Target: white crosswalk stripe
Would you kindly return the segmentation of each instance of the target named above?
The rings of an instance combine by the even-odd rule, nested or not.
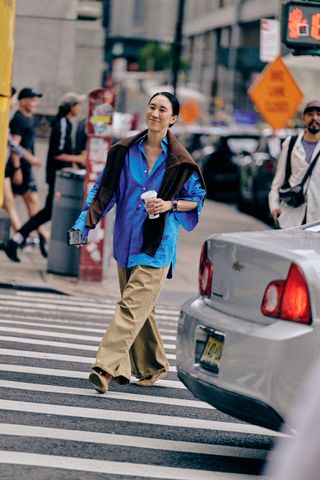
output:
[[[263,459],[267,451],[250,448],[239,448],[227,446],[213,445],[204,444],[192,442],[174,441],[150,438],[151,437],[143,437],[109,434],[75,430],[71,430],[48,428],[16,425],[12,424],[0,424],[0,435],[10,435],[31,436],[33,437],[63,439],[73,440],[78,442],[83,441],[103,444],[118,445],[125,445],[136,448],[138,447],[142,448],[167,450],[194,453],[211,454],[244,458],[258,458]]]
[[[65,406],[37,403],[24,402],[5,400],[0,400],[0,409],[14,411],[35,413],[40,414],[59,415],[71,417],[98,419],[121,422],[130,422],[156,425],[182,427],[186,427],[186,418],[173,416],[131,412],[126,411],[86,408]],[[225,432],[232,432],[266,435],[274,436],[274,432],[257,426],[238,423],[213,421],[189,418],[187,422],[188,428],[196,429],[215,430],[222,430]]]
[[[53,325],[53,322],[50,321],[50,326],[48,323],[38,322],[31,322],[26,320],[22,321],[21,318],[19,321],[16,316],[14,320],[13,317],[9,315],[7,317],[0,313],[0,325],[3,324],[18,325],[23,326],[25,325],[33,327],[45,327],[48,331],[53,330],[60,330],[71,331],[79,332],[77,331],[84,332],[99,333],[100,337],[105,332],[105,328],[88,328],[83,326],[79,327],[73,326],[73,327],[62,325]],[[171,329],[163,328],[159,331],[164,332],[162,335],[162,339],[176,341],[176,335],[166,335],[166,333],[174,333],[177,331]],[[35,317],[32,318],[35,319]]]
[[[135,401],[151,403],[174,405],[181,406],[185,408],[192,408],[211,409],[212,407],[202,402],[190,400],[170,398],[156,396],[138,395],[129,393],[127,394],[123,392],[113,392],[109,391],[107,398],[108,400],[111,398],[122,400]],[[97,394],[91,389],[66,387],[49,385],[44,385],[32,383],[28,383],[0,380],[0,387],[6,388],[26,390],[43,392],[58,393],[58,394],[92,396]],[[74,372],[73,378],[83,378],[87,379],[88,375],[82,372]],[[7,371],[13,371],[9,367]],[[164,386],[160,382],[160,386]]]
[[[104,332],[106,327],[106,321],[96,322],[92,320],[88,321],[84,320],[73,320],[69,318],[67,319],[58,318],[57,316],[51,317],[47,314],[46,316],[47,323],[42,325],[46,325],[46,328],[55,328],[71,330],[75,331],[79,330],[81,331]],[[31,315],[33,316],[20,315],[16,313],[4,314],[6,313],[0,312],[1,323],[13,323],[41,325],[43,321],[43,316]],[[168,326],[164,326],[160,327],[160,331],[165,332],[169,334],[175,334],[177,329],[175,328],[168,328]],[[28,322],[29,318],[33,320],[33,322]],[[91,328],[93,327],[101,327],[99,328]],[[162,322],[163,325],[166,322]],[[160,318],[157,316],[158,320]],[[66,327],[66,323],[68,324]]]
[[[44,330],[38,330],[40,329],[35,330],[13,327],[2,326],[1,329],[4,332],[11,333],[15,333],[23,335],[27,334],[39,336],[57,337],[57,332],[52,332]],[[99,342],[102,336],[82,335],[78,333],[73,334],[61,332],[59,336],[63,338],[69,339],[90,341],[95,342]],[[165,340],[175,341],[176,337],[166,335],[162,335],[162,339]],[[168,344],[164,346],[169,349],[175,349],[175,345]]]
[[[59,347],[69,349],[79,350],[94,351],[94,353],[97,349],[97,346],[92,345],[80,344],[64,342],[43,340],[36,339],[30,338],[27,338],[16,336],[1,335],[1,339],[3,342],[20,343],[25,344],[46,346],[55,347]],[[175,350],[175,345],[164,344],[165,348],[168,349]],[[177,357],[173,354],[167,354],[167,359],[174,359]],[[30,331],[30,337],[34,334]]]
[[[25,465],[40,466],[77,471],[81,471],[117,475],[127,475],[136,476],[149,479],[154,478],[177,480],[242,480],[258,478],[259,477],[238,474],[232,475],[219,472],[214,473],[188,469],[182,469],[171,467],[165,467],[148,465],[146,469],[146,464],[137,464],[121,462],[115,462],[98,460],[84,459],[62,456],[31,454],[23,454],[15,452],[0,451],[0,462],[5,464],[10,463]]]
[[[213,459],[220,458],[241,461],[263,462],[277,433],[265,429],[228,419],[224,421],[216,420],[216,410],[207,404],[196,400],[176,377],[175,354],[176,331],[179,315],[178,309],[161,305],[156,309],[159,326],[168,358],[172,363],[167,377],[157,382],[157,388],[145,389],[134,386],[135,378],[129,387],[113,386],[106,395],[100,396],[89,386],[88,373],[98,344],[115,311],[115,303],[111,300],[95,301],[91,299],[18,291],[14,296],[0,290],[0,439],[11,439],[6,448],[6,441],[1,443],[0,466],[5,465],[14,472],[15,467],[28,466],[33,470],[44,466],[56,474],[60,470],[105,474],[109,478],[119,475],[130,477],[175,479],[236,480],[255,479],[257,475],[246,473],[245,468],[225,471],[220,468],[216,471]],[[218,434],[240,436],[236,446],[212,441]],[[138,453],[152,450],[164,458],[162,465],[154,464],[152,456]],[[257,449],[244,441],[246,435],[258,437],[262,443]],[[88,458],[85,451],[89,443],[96,447],[96,455]],[[105,445],[108,449],[107,459],[102,460],[99,452]],[[189,455],[187,464],[185,457],[177,464],[176,455]],[[62,445],[70,450],[60,455]],[[119,453],[122,449],[124,453],[119,462]],[[199,432],[204,440],[199,442]],[[97,426],[103,424],[103,431]]]

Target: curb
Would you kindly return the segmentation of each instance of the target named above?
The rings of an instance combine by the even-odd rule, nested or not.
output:
[[[7,289],[25,291],[35,292],[42,293],[57,294],[67,296],[69,296],[69,294],[59,290],[52,288],[48,287],[44,287],[37,285],[30,285],[20,284],[13,282],[0,282],[0,289]]]

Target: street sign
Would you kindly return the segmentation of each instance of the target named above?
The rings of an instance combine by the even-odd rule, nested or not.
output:
[[[259,52],[261,61],[269,63],[273,62],[280,54],[280,21],[273,19],[260,19],[260,50]]]
[[[273,63],[268,65],[258,77],[248,91],[248,95],[257,108],[260,114],[273,129],[286,128],[288,120],[294,116],[303,98],[303,94],[296,83],[293,77],[280,56]]]

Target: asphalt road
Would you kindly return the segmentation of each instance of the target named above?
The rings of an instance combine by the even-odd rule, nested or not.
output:
[[[175,479],[236,480],[253,479],[261,474],[265,457],[275,441],[274,433],[239,421],[225,415],[194,398],[177,379],[175,368],[175,338],[179,307],[159,304],[157,308],[158,320],[171,366],[168,376],[153,388],[138,387],[134,383],[124,387],[113,385],[107,395],[98,395],[91,388],[87,376],[99,340],[114,311],[114,302],[110,297],[100,300],[18,291],[0,290],[0,480],[35,480],[44,479],[57,480],[140,479]]]

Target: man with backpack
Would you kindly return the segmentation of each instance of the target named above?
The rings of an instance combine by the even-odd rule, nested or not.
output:
[[[276,172],[269,195],[269,206],[272,217],[279,223],[280,228],[284,228],[296,226],[315,221],[320,218],[320,161],[318,158],[320,155],[320,100],[313,100],[306,104],[303,113],[302,118],[305,128],[299,135],[287,138],[283,143],[278,163]]]

